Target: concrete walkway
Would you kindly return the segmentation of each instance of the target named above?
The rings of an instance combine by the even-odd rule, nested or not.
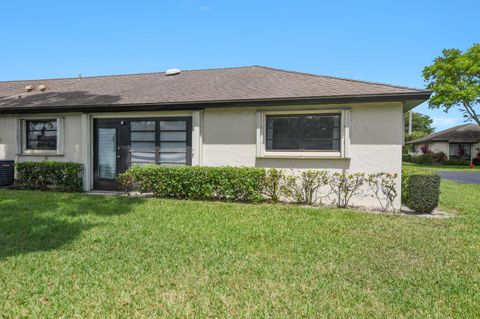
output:
[[[437,173],[444,179],[454,181],[458,183],[467,184],[480,184],[480,173],[476,172],[464,172],[444,171],[438,171]]]

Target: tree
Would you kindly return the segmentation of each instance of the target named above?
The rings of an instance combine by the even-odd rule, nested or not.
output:
[[[464,52],[457,49],[445,49],[442,51],[443,55],[435,59],[433,64],[424,68],[423,75],[427,84],[427,88],[433,91],[433,95],[429,101],[430,108],[440,109],[442,107],[446,113],[451,107],[459,107],[463,114],[466,120],[473,120],[480,126],[479,112],[474,109],[480,104],[480,44],[475,44]]]
[[[436,129],[432,126],[433,120],[430,116],[415,112],[410,112],[413,116],[412,121],[412,134],[406,136],[406,140],[408,141],[424,137],[433,133]],[[408,132],[409,120],[410,113],[405,113],[405,132]]]

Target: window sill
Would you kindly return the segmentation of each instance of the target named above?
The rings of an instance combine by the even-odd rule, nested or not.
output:
[[[277,153],[269,153],[261,156],[257,156],[257,158],[262,159],[262,158],[267,159],[306,159],[304,160],[312,159],[316,160],[321,159],[348,160],[350,159],[349,157],[341,156],[342,155],[338,153],[328,154],[321,154],[315,153],[311,154],[305,153],[295,153],[289,154],[281,153],[275,154]]]
[[[17,154],[15,155],[24,156],[56,156],[60,157],[64,156],[64,154],[60,154],[55,151],[24,151],[23,153]]]

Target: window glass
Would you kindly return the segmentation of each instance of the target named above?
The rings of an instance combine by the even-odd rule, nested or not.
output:
[[[186,152],[186,143],[184,142],[161,142],[160,144],[160,148],[162,152]]]
[[[130,165],[143,165],[147,163],[165,165],[184,166],[188,163],[191,150],[187,144],[189,143],[188,121],[181,119],[162,119],[158,120],[130,121]]]
[[[167,131],[178,130],[185,131],[186,129],[186,121],[182,120],[177,121],[173,120],[169,121],[160,121],[160,130],[163,131]]]
[[[98,128],[98,173],[100,178],[109,179],[115,179],[116,175],[116,137],[116,128]]]
[[[131,135],[131,141],[155,141],[155,132],[133,132],[132,130]]]
[[[159,147],[160,151],[159,156],[159,163],[162,165],[187,165],[187,121],[183,120],[162,120],[160,123]]]
[[[160,132],[160,140],[163,141],[186,141],[186,132]]]
[[[155,131],[155,121],[134,121],[130,122],[130,127],[132,131]]]
[[[156,161],[156,157],[155,153],[149,152],[131,152],[131,162],[142,163],[150,163],[154,164]]]
[[[131,151],[150,152],[155,152],[156,150],[155,142],[132,142],[130,143]]]
[[[56,150],[57,146],[57,123],[56,119],[47,119],[45,120],[30,120],[26,121],[26,149],[33,150]]]
[[[186,163],[186,153],[161,153],[160,156],[160,163]]]
[[[266,150],[273,150],[298,151],[340,151],[340,114],[334,114],[305,114],[283,115],[274,115],[266,117],[267,126],[266,131]]]

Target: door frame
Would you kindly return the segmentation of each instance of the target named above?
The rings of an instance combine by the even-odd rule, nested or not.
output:
[[[194,119],[192,115],[164,116],[166,115],[138,116],[130,116],[126,115],[121,117],[117,116],[113,117],[96,117],[92,118],[93,123],[92,127],[93,131],[92,155],[93,159],[92,189],[101,190],[119,190],[116,180],[104,179],[99,177],[98,166],[98,132],[99,126],[116,129],[116,176],[130,167],[130,121],[146,121],[150,120],[156,122],[155,138],[155,142],[157,149],[157,158],[159,149],[159,131],[160,129],[159,122],[163,120],[168,121],[181,120],[185,120],[187,124],[187,134],[186,138],[187,148],[186,158],[188,167],[192,165],[192,158],[194,153],[193,149],[194,127]]]
[[[99,170],[98,166],[99,160],[98,155],[98,136],[99,126],[102,126],[102,128],[112,128],[116,130],[115,139],[116,137],[116,150],[115,154],[116,162],[116,170],[115,175],[118,175],[119,161],[120,163],[119,152],[119,146],[121,119],[93,119],[93,160],[93,188],[100,190],[119,190],[116,181],[114,180],[102,178],[99,175]]]

